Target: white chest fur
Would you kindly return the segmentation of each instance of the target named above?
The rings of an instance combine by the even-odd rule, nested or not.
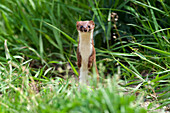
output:
[[[79,50],[81,57],[81,61],[80,74],[79,79],[80,83],[86,83],[88,78],[88,62],[89,58],[92,53],[92,45],[93,47],[92,42],[93,38],[93,34],[92,33],[94,32],[89,33],[87,32],[85,33],[79,32],[79,38],[80,36],[79,41]]]

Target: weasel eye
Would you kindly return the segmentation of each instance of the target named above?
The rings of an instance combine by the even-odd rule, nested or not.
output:
[[[80,28],[83,28],[83,26],[80,26]]]
[[[90,26],[87,27],[90,28]]]

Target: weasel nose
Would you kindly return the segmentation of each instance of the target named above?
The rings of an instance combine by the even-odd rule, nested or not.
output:
[[[87,32],[87,29],[84,29],[84,32]]]

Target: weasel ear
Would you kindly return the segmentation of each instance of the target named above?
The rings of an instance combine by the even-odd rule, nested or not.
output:
[[[91,19],[90,24],[92,24],[93,28],[95,27],[95,24],[93,20],[92,21]]]
[[[76,25],[77,31],[79,26],[79,21],[77,21]]]
[[[79,23],[79,21],[77,21],[76,25],[80,24]]]

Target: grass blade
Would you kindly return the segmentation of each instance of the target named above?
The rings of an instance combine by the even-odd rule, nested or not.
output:
[[[61,30],[54,26],[44,21],[44,23],[55,29],[60,32],[70,41],[74,44],[78,43],[72,38]]]
[[[78,72],[77,71],[67,56],[67,59],[70,64],[72,68],[74,73],[75,73],[76,76],[78,76]]]
[[[143,45],[139,43],[133,43],[136,44],[145,48],[149,49],[158,53],[161,54],[168,56],[170,56],[170,52],[162,51],[164,50],[155,49],[155,48],[144,45]]]

